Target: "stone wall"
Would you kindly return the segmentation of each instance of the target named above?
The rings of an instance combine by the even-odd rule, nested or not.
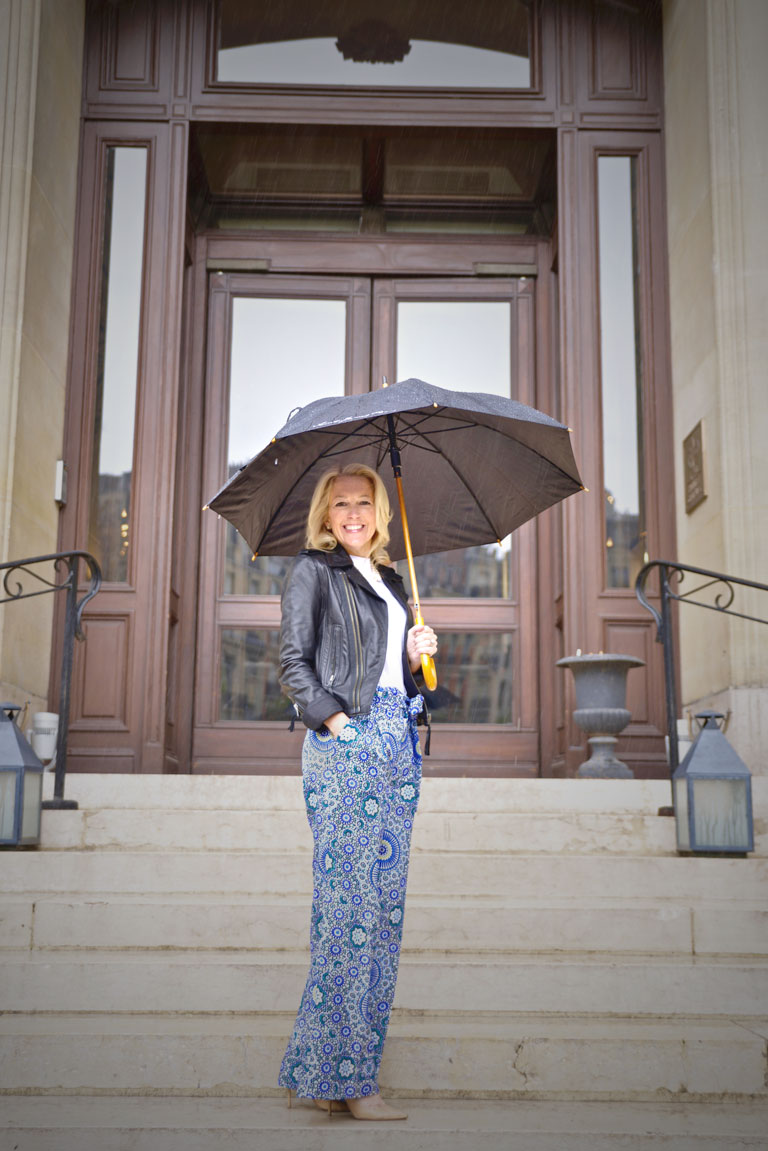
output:
[[[3,277],[0,304],[0,406],[5,416],[0,437],[0,555],[3,561],[52,552],[57,546],[58,512],[54,497],[56,463],[62,452],[76,198],[85,0],[1,0],[0,11],[1,70],[9,78],[0,97],[2,180],[0,187],[0,265]],[[45,708],[48,688],[53,601],[51,596],[0,607],[0,697]]]
[[[760,527],[768,522],[768,381],[768,231],[764,208],[768,163],[768,77],[762,57],[768,38],[768,6],[761,0],[664,0],[664,31],[669,250],[679,558],[682,562],[768,583],[768,535]],[[729,738],[753,771],[768,771],[762,750],[768,739],[768,630],[756,624],[725,620],[695,608],[681,608],[682,705],[686,711],[710,705],[732,714]],[[686,514],[682,441],[700,420],[703,424],[707,499]],[[768,597],[739,593],[735,608],[768,617]]]

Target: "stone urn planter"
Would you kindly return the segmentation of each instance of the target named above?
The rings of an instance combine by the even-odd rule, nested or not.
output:
[[[630,721],[631,713],[626,707],[626,679],[630,668],[644,666],[644,661],[628,655],[600,653],[571,656],[558,660],[556,666],[570,668],[574,676],[576,697],[576,707],[573,713],[574,722],[587,734],[590,756],[578,769],[577,776],[591,778],[635,778],[632,770],[615,757],[614,751],[618,735]]]

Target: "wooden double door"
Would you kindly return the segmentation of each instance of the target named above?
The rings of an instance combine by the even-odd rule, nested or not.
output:
[[[436,253],[457,263],[456,249],[430,246],[431,275],[377,272],[240,271],[238,258],[206,258],[207,329],[201,430],[203,503],[242,464],[269,442],[294,409],[324,395],[362,393],[389,381],[416,376],[444,387],[499,393],[554,411],[551,379],[537,381],[543,320],[537,271],[540,245],[528,244],[491,275],[475,275],[484,250],[463,252],[465,274],[435,274]],[[428,770],[435,773],[537,774],[539,769],[539,662],[537,525],[532,522],[500,544],[419,558],[417,568],[424,615],[440,634],[439,689],[432,702],[434,730]],[[190,766],[197,772],[284,772],[298,769],[303,731],[288,732],[290,707],[277,682],[279,594],[290,557],[251,557],[250,549],[230,526],[208,511],[200,518],[200,553]],[[378,252],[380,262],[407,266],[418,258],[417,245],[398,243]],[[290,253],[263,262],[290,265]],[[404,476],[405,492],[419,481],[417,475]]]

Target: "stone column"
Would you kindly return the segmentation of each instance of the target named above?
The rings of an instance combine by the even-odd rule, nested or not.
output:
[[[10,550],[19,398],[23,313],[34,131],[40,12],[40,0],[0,0],[0,72],[5,78],[0,93],[0,238],[0,409],[4,415],[0,423],[0,562],[10,559]],[[0,607],[0,693],[5,699],[5,657],[8,610]]]
[[[0,562],[56,551],[59,513],[54,499],[56,460],[61,457],[67,364],[83,54],[84,0],[0,0],[0,73],[5,79],[0,95],[0,486]],[[0,696],[20,702],[29,699],[34,707],[46,707],[51,643],[52,596],[0,607]]]
[[[768,79],[763,56],[768,37],[768,5],[758,0],[664,0],[664,30],[672,353],[677,481],[678,553],[680,561],[768,583],[768,452],[764,449],[768,439],[768,234],[764,206],[768,172]],[[707,706],[733,712],[729,738],[753,771],[767,771],[764,752],[768,735],[768,627],[715,617],[696,608],[681,608],[682,696],[686,710]],[[686,514],[682,442],[700,419],[703,425],[707,499]],[[738,593],[735,608],[768,616],[768,597]]]

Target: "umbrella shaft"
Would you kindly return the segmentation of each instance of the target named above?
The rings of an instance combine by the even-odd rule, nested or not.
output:
[[[394,419],[391,415],[387,415],[387,423],[390,453],[390,458],[394,476],[398,482],[401,475],[401,458],[396,438]],[[402,493],[399,491],[401,511],[403,508]]]
[[[405,547],[414,605],[414,617],[417,625],[423,625],[424,621],[420,607],[419,595],[414,563],[401,477],[401,459],[396,438],[394,420],[392,416],[388,414],[387,421],[390,449],[390,457],[397,489]],[[433,692],[437,686],[437,676],[434,660],[426,653],[421,656],[422,670],[426,687]]]
[[[414,563],[401,477],[398,470],[395,470],[395,479],[401,515],[403,534],[413,599],[415,623],[423,626],[424,622],[420,607],[419,595]],[[434,662],[429,655],[424,654],[420,657],[426,685],[428,689],[434,691],[437,685],[437,675]]]
[[[414,615],[418,624],[424,623],[421,613],[418,588],[416,576],[411,542],[401,478],[399,474],[395,474],[395,480],[397,489],[408,568],[411,584],[414,607]]]

